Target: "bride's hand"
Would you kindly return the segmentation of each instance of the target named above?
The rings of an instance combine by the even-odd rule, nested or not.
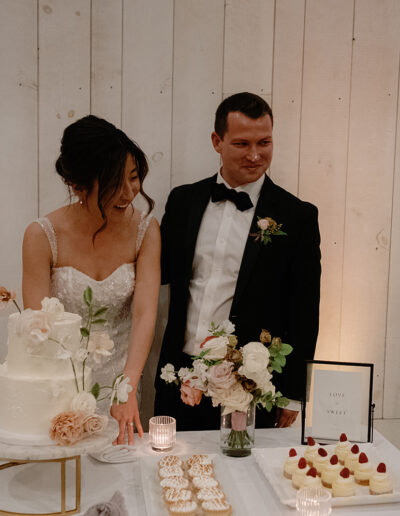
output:
[[[139,436],[141,439],[143,435],[143,431],[140,419],[138,405],[135,391],[131,391],[128,397],[128,401],[124,404],[112,404],[110,411],[111,415],[119,422],[119,436],[114,440],[113,445],[118,444],[125,444],[125,429],[127,429],[128,439],[128,445],[134,445],[134,427],[136,427]]]

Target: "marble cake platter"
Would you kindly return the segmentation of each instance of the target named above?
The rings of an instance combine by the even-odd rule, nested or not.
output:
[[[9,438],[5,439],[7,442],[2,441],[0,436],[0,460],[4,459],[25,460],[42,460],[55,459],[80,455],[84,455],[100,451],[107,446],[111,444],[118,435],[119,429],[117,421],[110,418],[106,429],[101,432],[85,438],[73,445],[69,446],[59,446],[55,444],[41,445],[33,445],[17,443],[10,444]]]

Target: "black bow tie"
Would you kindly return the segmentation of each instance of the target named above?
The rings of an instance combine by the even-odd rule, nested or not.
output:
[[[223,183],[214,183],[212,190],[211,197],[212,202],[217,202],[227,200],[233,202],[240,211],[244,211],[254,206],[249,196],[245,191],[237,192],[236,190],[227,188]]]

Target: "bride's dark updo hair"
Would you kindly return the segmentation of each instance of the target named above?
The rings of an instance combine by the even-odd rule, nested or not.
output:
[[[98,182],[98,199],[97,203],[104,222],[103,226],[97,230],[94,236],[105,228],[107,221],[105,208],[123,184],[125,163],[128,155],[130,153],[137,167],[140,184],[140,192],[146,200],[149,208],[149,213],[153,208],[154,202],[143,190],[143,181],[148,172],[148,164],[145,154],[136,143],[129,138],[124,132],[105,120],[92,115],[88,115],[69,125],[64,131],[61,142],[60,155],[56,162],[56,170],[67,186],[75,191],[85,191],[90,194],[96,181]]]

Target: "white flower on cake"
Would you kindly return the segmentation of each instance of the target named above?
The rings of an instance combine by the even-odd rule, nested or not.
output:
[[[42,309],[44,312],[55,313],[60,313],[64,312],[64,308],[63,304],[56,298],[54,297],[50,298],[46,297],[41,301]]]
[[[95,412],[96,408],[96,399],[91,393],[87,392],[79,392],[73,397],[71,401],[70,410],[78,412],[83,412],[87,414],[91,414]]]
[[[74,355],[74,359],[78,361],[78,362],[82,362],[87,358],[89,353],[87,349],[81,347],[77,349]]]
[[[90,334],[90,338],[88,343],[87,350],[91,355],[96,363],[96,364],[100,364],[103,358],[111,355],[111,350],[113,349],[114,345],[113,341],[110,338],[106,332],[102,332]]]
[[[268,366],[270,354],[267,348],[260,342],[251,342],[242,347],[243,365],[239,368],[238,373],[257,382],[256,378],[258,377],[260,373],[264,374]]]
[[[62,346],[59,346],[57,349],[55,357],[63,360],[70,359],[72,355],[70,350]]]
[[[42,343],[49,339],[51,328],[46,313],[38,311],[34,311],[30,309],[26,309],[21,315],[19,333],[27,337],[32,344],[37,345]]]
[[[171,383],[175,381],[176,377],[173,364],[168,363],[163,367],[161,369],[161,373],[160,377],[167,383]]]
[[[229,341],[228,337],[224,336],[218,337],[212,337],[202,343],[201,347],[203,352],[208,351],[205,357],[208,360],[219,360],[224,358],[227,352],[228,344],[229,346]]]

